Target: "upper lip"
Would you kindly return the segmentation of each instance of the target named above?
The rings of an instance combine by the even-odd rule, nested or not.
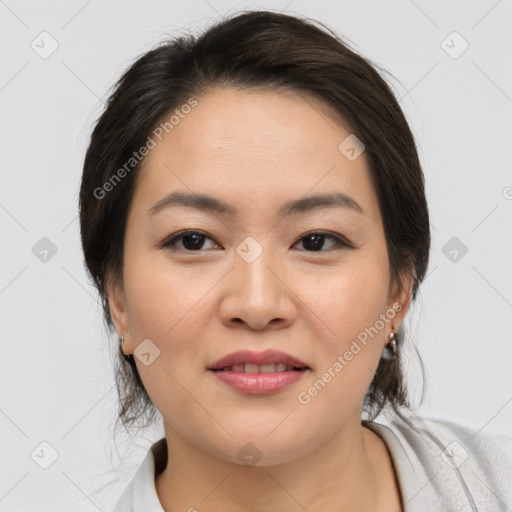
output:
[[[274,350],[268,350],[261,352],[257,352],[246,350],[239,350],[241,351],[234,352],[223,357],[211,365],[208,369],[213,370],[219,370],[234,365],[244,363],[249,363],[259,365],[282,363],[295,367],[308,367],[305,363],[290,355],[280,351]]]

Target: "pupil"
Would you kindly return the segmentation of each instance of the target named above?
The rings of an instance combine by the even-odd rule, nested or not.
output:
[[[305,248],[313,250],[313,251],[321,249],[323,245],[323,239],[326,235],[310,235],[306,237],[305,236],[305,240],[313,240],[313,242],[311,243],[305,242],[304,245]]]
[[[183,237],[183,246],[187,249],[191,250],[196,249],[200,249],[204,243],[204,239],[203,235],[195,234],[191,234]],[[191,238],[195,241],[191,243],[187,243],[187,239],[189,242]]]

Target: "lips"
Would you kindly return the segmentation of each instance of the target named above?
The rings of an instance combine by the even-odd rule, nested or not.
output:
[[[246,350],[242,350],[226,355],[211,365],[208,369],[214,371],[235,371],[249,373],[266,373],[310,369],[305,363],[294,357],[281,351],[271,350],[267,350],[263,352],[255,352]]]
[[[219,370],[211,370],[214,371],[224,372],[228,371],[251,374],[262,373],[280,373],[290,371],[304,371],[308,368],[300,368],[289,365],[282,363],[259,365],[254,364],[250,363],[241,363],[225,367]]]

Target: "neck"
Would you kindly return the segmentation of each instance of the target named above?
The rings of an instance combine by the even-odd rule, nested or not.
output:
[[[245,466],[212,455],[190,444],[164,422],[169,459],[165,470],[155,477],[156,490],[164,510],[199,510],[233,512],[266,512],[272,504],[272,509],[287,512],[303,511],[314,512],[331,512],[343,510],[357,510],[361,512],[376,512],[401,509],[389,507],[399,504],[399,495],[391,462],[384,443],[376,434],[361,426],[359,420],[344,426],[319,448],[306,455],[286,463],[262,466]]]

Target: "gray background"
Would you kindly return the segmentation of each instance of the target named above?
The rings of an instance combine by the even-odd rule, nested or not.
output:
[[[512,180],[510,151],[512,104],[511,42],[512,8],[511,0],[442,2],[413,1],[373,2],[298,1],[242,2],[211,0],[128,2],[103,1],[33,2],[0,0],[2,65],[0,69],[1,151],[0,224],[1,228],[0,325],[2,342],[0,408],[0,511],[109,511],[153,441],[163,434],[158,428],[114,443],[111,437],[117,398],[112,376],[110,350],[94,288],[87,280],[80,248],[77,199],[83,159],[90,131],[110,87],[133,60],[166,36],[199,28],[239,9],[260,8],[301,14],[320,20],[347,38],[361,53],[393,74],[400,82],[390,79],[416,137],[426,177],[432,224],[433,243],[430,268],[419,299],[407,320],[428,372],[428,392],[420,414],[448,418],[488,432],[512,432],[512,271]],[[418,388],[417,370],[411,362],[410,388]],[[46,470],[41,467],[51,462],[53,453],[58,457]],[[59,47],[47,56],[54,43]]]

